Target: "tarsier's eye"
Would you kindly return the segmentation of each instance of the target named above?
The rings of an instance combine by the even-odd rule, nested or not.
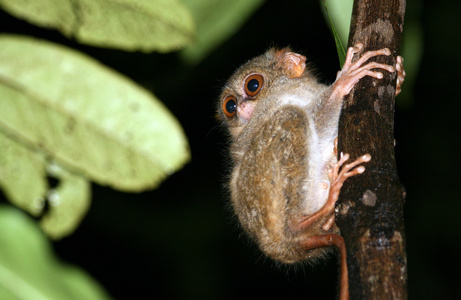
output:
[[[263,76],[259,74],[253,74],[249,76],[248,76],[245,82],[245,91],[246,93],[249,97],[253,97],[257,95],[263,86],[264,82]]]
[[[230,118],[231,117],[233,117],[236,113],[237,106],[237,102],[234,96],[227,96],[224,100],[222,104],[222,108],[226,116]]]

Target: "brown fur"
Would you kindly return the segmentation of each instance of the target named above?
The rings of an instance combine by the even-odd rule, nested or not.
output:
[[[305,237],[327,233],[320,228],[326,219],[319,220],[315,225],[303,230],[293,230],[294,226],[300,219],[313,213],[326,202],[327,193],[321,198],[318,192],[321,181],[328,181],[327,170],[335,159],[333,155],[333,140],[336,136],[337,121],[341,106],[335,103],[329,110],[329,114],[321,117],[316,115],[328,96],[329,88],[319,83],[307,69],[301,76],[293,78],[291,70],[294,64],[285,62],[285,55],[292,52],[287,48],[280,50],[272,49],[250,61],[239,68],[224,87],[221,99],[234,94],[239,105],[246,101],[254,101],[256,107],[250,119],[241,119],[238,115],[230,119],[221,112],[220,102],[218,112],[230,131],[232,140],[231,155],[234,165],[230,185],[233,208],[243,228],[258,244],[264,253],[275,260],[286,263],[294,263],[323,254],[323,249],[306,250],[299,244]],[[264,85],[256,99],[246,99],[243,92],[242,83],[247,76],[254,73],[262,74],[264,78]],[[313,137],[317,135],[316,128],[323,122],[333,123],[320,138],[327,139],[329,150],[320,149],[321,145]],[[281,104],[281,99],[288,94],[303,100],[303,104]],[[335,225],[329,232],[337,232]],[[321,152],[329,152],[326,158]]]

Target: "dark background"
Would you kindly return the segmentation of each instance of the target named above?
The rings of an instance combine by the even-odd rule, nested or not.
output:
[[[262,256],[255,245],[242,235],[228,206],[228,196],[223,187],[228,170],[224,161],[226,145],[224,133],[214,118],[215,106],[222,84],[241,63],[263,52],[271,45],[288,46],[306,55],[319,72],[324,83],[332,82],[339,67],[334,43],[322,17],[318,1],[267,1],[234,36],[209,55],[202,63],[193,67],[186,66],[176,53],[166,55],[133,53],[83,46],[68,40],[56,32],[32,26],[0,11],[0,32],[27,34],[57,42],[85,52],[150,89],[167,105],[183,126],[191,145],[192,161],[166,181],[156,190],[140,194],[121,193],[106,187],[93,185],[93,201],[91,209],[74,235],[54,243],[56,252],[64,261],[81,266],[99,281],[115,299],[239,299],[244,298],[263,299],[334,299],[336,291],[337,261],[334,257],[313,267],[289,268],[277,265]],[[405,93],[397,98],[395,130],[397,162],[400,178],[407,191],[405,218],[407,233],[408,277],[410,299],[461,299],[461,233],[461,206],[458,152],[459,125],[461,102],[459,95],[461,74],[460,1],[413,1],[408,2],[406,22],[421,26],[424,35],[422,60],[418,70],[408,70],[416,81],[413,86],[403,86]]]

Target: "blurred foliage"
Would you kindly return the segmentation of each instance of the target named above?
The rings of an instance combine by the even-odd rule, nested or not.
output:
[[[264,0],[235,0],[231,1],[213,0],[183,0],[185,4],[190,10],[197,25],[197,34],[193,44],[182,51],[181,56],[190,64],[194,64],[199,62],[206,57],[206,55],[217,47],[242,26],[245,21],[253,14],[256,9],[260,7]]]
[[[178,0],[152,0],[148,1],[138,0],[74,0],[70,1],[42,0],[29,1],[25,0],[0,0],[0,6],[6,11],[17,17],[39,26],[55,28],[68,38],[74,38],[80,43],[102,47],[121,49],[127,51],[134,51],[139,50],[147,52],[155,51],[166,52],[179,49],[191,43],[194,37],[195,28],[193,19],[187,8]]]
[[[336,47],[338,55],[341,70],[346,58],[346,52],[344,46],[345,44],[347,46],[348,37],[350,24],[350,20],[352,11],[353,0],[346,0],[348,1],[340,0],[323,0],[324,4],[324,12],[327,19],[330,25],[335,42]],[[332,11],[330,14],[330,10]]]
[[[347,45],[350,27],[350,23],[353,6],[353,0],[321,0],[325,8],[324,12],[330,20],[330,24],[336,33],[342,45]]]
[[[412,1],[407,4],[407,21],[405,23],[401,48],[401,55],[404,59],[404,65],[407,75],[405,79],[405,89],[403,89],[396,103],[397,107],[401,109],[410,109],[414,103],[415,100],[413,91],[415,87],[423,57],[424,43],[423,24],[412,20],[421,18],[422,2],[419,0],[417,1]]]
[[[2,160],[0,183],[5,189],[12,202],[36,216],[43,214],[44,201],[48,201],[51,208],[42,221],[43,228],[53,237],[59,238],[73,231],[88,208],[90,199],[88,179],[120,190],[139,191],[156,187],[160,181],[183,165],[189,158],[187,141],[179,124],[163,105],[151,94],[134,84],[128,79],[100,64],[87,56],[61,46],[23,36],[0,35],[0,94],[2,98],[0,105],[2,140],[9,145],[7,155]],[[15,173],[19,173],[23,182],[28,182],[35,194],[24,195],[22,186],[11,182]],[[43,192],[47,175],[59,179],[60,185],[54,190]],[[57,165],[63,171],[50,174],[51,165]],[[31,161],[37,170],[29,173],[25,171],[31,168]],[[18,155],[27,159],[18,161]]]
[[[109,185],[117,189],[129,191],[140,191],[157,186],[160,180],[180,167],[188,158],[188,146],[179,124],[160,102],[154,96],[132,82],[127,78],[107,68],[85,55],[51,43],[22,36],[5,35],[0,37],[0,89],[4,99],[0,104],[0,115],[3,121],[2,130],[9,136],[33,151],[43,153],[65,168],[103,185]]]
[[[0,247],[0,293],[1,299],[26,299],[49,300],[73,299],[77,300],[84,299],[109,299],[108,295],[94,282],[92,278],[80,269],[66,265],[57,260],[50,247],[50,243],[45,235],[37,227],[34,221],[19,210],[0,204],[0,243],[3,247]]]

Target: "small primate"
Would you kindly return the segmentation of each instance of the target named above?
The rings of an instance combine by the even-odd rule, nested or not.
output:
[[[335,82],[330,86],[319,83],[310,70],[306,68],[305,57],[286,48],[280,50],[272,49],[242,65],[231,77],[223,88],[218,107],[219,117],[228,129],[231,137],[230,151],[233,167],[229,186],[233,208],[243,228],[266,255],[279,262],[290,264],[322,257],[331,246],[339,247],[341,258],[341,282],[340,299],[348,299],[348,282],[344,240],[339,234],[339,230],[334,221],[334,209],[341,187],[347,178],[363,173],[366,167],[360,165],[371,160],[370,154],[365,154],[347,165],[349,154],[341,154],[337,161],[336,138],[338,134],[338,122],[344,98],[361,78],[369,76],[379,79],[383,78],[383,72],[395,72],[394,66],[366,61],[372,57],[391,54],[389,48],[366,52],[353,63],[353,56],[363,49],[362,43],[348,49],[344,68],[338,74]],[[398,56],[396,68],[398,72],[396,95],[399,91],[404,78],[402,58]]]

